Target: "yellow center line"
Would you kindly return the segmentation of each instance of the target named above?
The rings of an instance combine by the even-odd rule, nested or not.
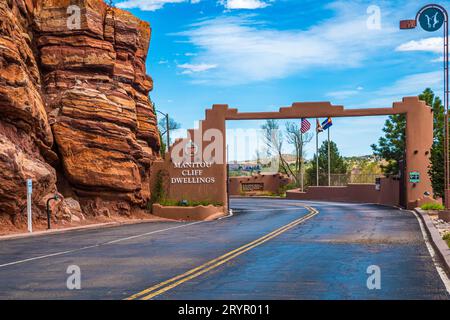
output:
[[[295,220],[288,224],[277,229],[262,237],[212,260],[188,271],[182,274],[160,283],[142,291],[127,298],[126,300],[141,299],[146,300],[150,299],[167,291],[183,283],[199,276],[223,264],[248,251],[272,239],[314,216],[319,213],[317,210],[307,206],[304,206],[310,213],[300,218]]]

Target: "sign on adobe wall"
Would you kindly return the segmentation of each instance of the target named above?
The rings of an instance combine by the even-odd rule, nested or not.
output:
[[[212,163],[208,162],[194,162],[192,163],[189,162],[185,163],[174,163],[174,171],[175,175],[170,177],[170,184],[211,184],[215,183],[216,179],[215,177],[210,175],[211,173],[207,171],[212,167]]]

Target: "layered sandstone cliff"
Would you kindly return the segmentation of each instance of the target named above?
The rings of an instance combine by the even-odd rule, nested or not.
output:
[[[149,25],[124,11],[110,8],[100,0],[0,0],[0,215],[8,215],[17,218],[23,216],[26,203],[25,180],[30,177],[34,181],[33,203],[37,212],[43,209],[45,200],[56,192],[79,201],[84,212],[90,214],[129,214],[133,209],[145,206],[150,196],[148,179],[150,167],[159,150],[159,139],[154,111],[148,94],[152,89],[152,79],[146,75],[145,65],[151,33]],[[68,19],[78,12],[67,8],[74,5],[79,9],[79,25],[68,24]]]

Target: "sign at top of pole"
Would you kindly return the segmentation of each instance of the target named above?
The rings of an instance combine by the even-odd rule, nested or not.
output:
[[[430,7],[421,12],[418,20],[420,25],[425,31],[430,32],[434,32],[438,30],[442,27],[445,18],[443,13],[442,10],[436,7]]]
[[[27,193],[31,194],[32,192],[32,179],[27,179]]]

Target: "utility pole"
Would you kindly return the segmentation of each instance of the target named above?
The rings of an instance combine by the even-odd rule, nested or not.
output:
[[[316,120],[316,186],[319,186],[319,157],[318,148],[319,150],[318,143],[319,125],[319,122],[317,118]]]
[[[166,134],[166,151],[169,151],[170,143],[170,128],[169,115],[168,113],[164,113],[156,109],[155,105],[153,102],[153,107],[154,111],[159,113],[163,116],[165,117],[166,127],[166,131],[160,134],[162,135]]]
[[[169,117],[168,112],[165,116],[166,120],[166,126],[167,142],[167,151],[169,151],[170,143],[170,130]]]
[[[301,131],[300,136],[300,148],[299,152],[300,156],[300,172],[301,188],[301,192],[304,192],[304,177],[303,170],[304,166],[303,157],[303,134]]]
[[[328,128],[328,160],[328,186],[331,186],[331,162],[330,145],[330,132],[331,128]]]
[[[450,181],[449,136],[449,45],[448,43],[449,33],[448,29],[449,27],[447,10],[442,6],[434,4],[428,4],[421,8],[417,13],[415,19],[405,20],[400,21],[400,29],[415,29],[418,23],[426,32],[434,32],[439,30],[443,25],[444,40],[443,47],[444,63],[443,61],[444,83],[444,107],[445,111],[444,136],[444,186],[445,208],[450,210],[450,191],[449,187]],[[433,23],[429,23],[430,17],[434,17]]]

